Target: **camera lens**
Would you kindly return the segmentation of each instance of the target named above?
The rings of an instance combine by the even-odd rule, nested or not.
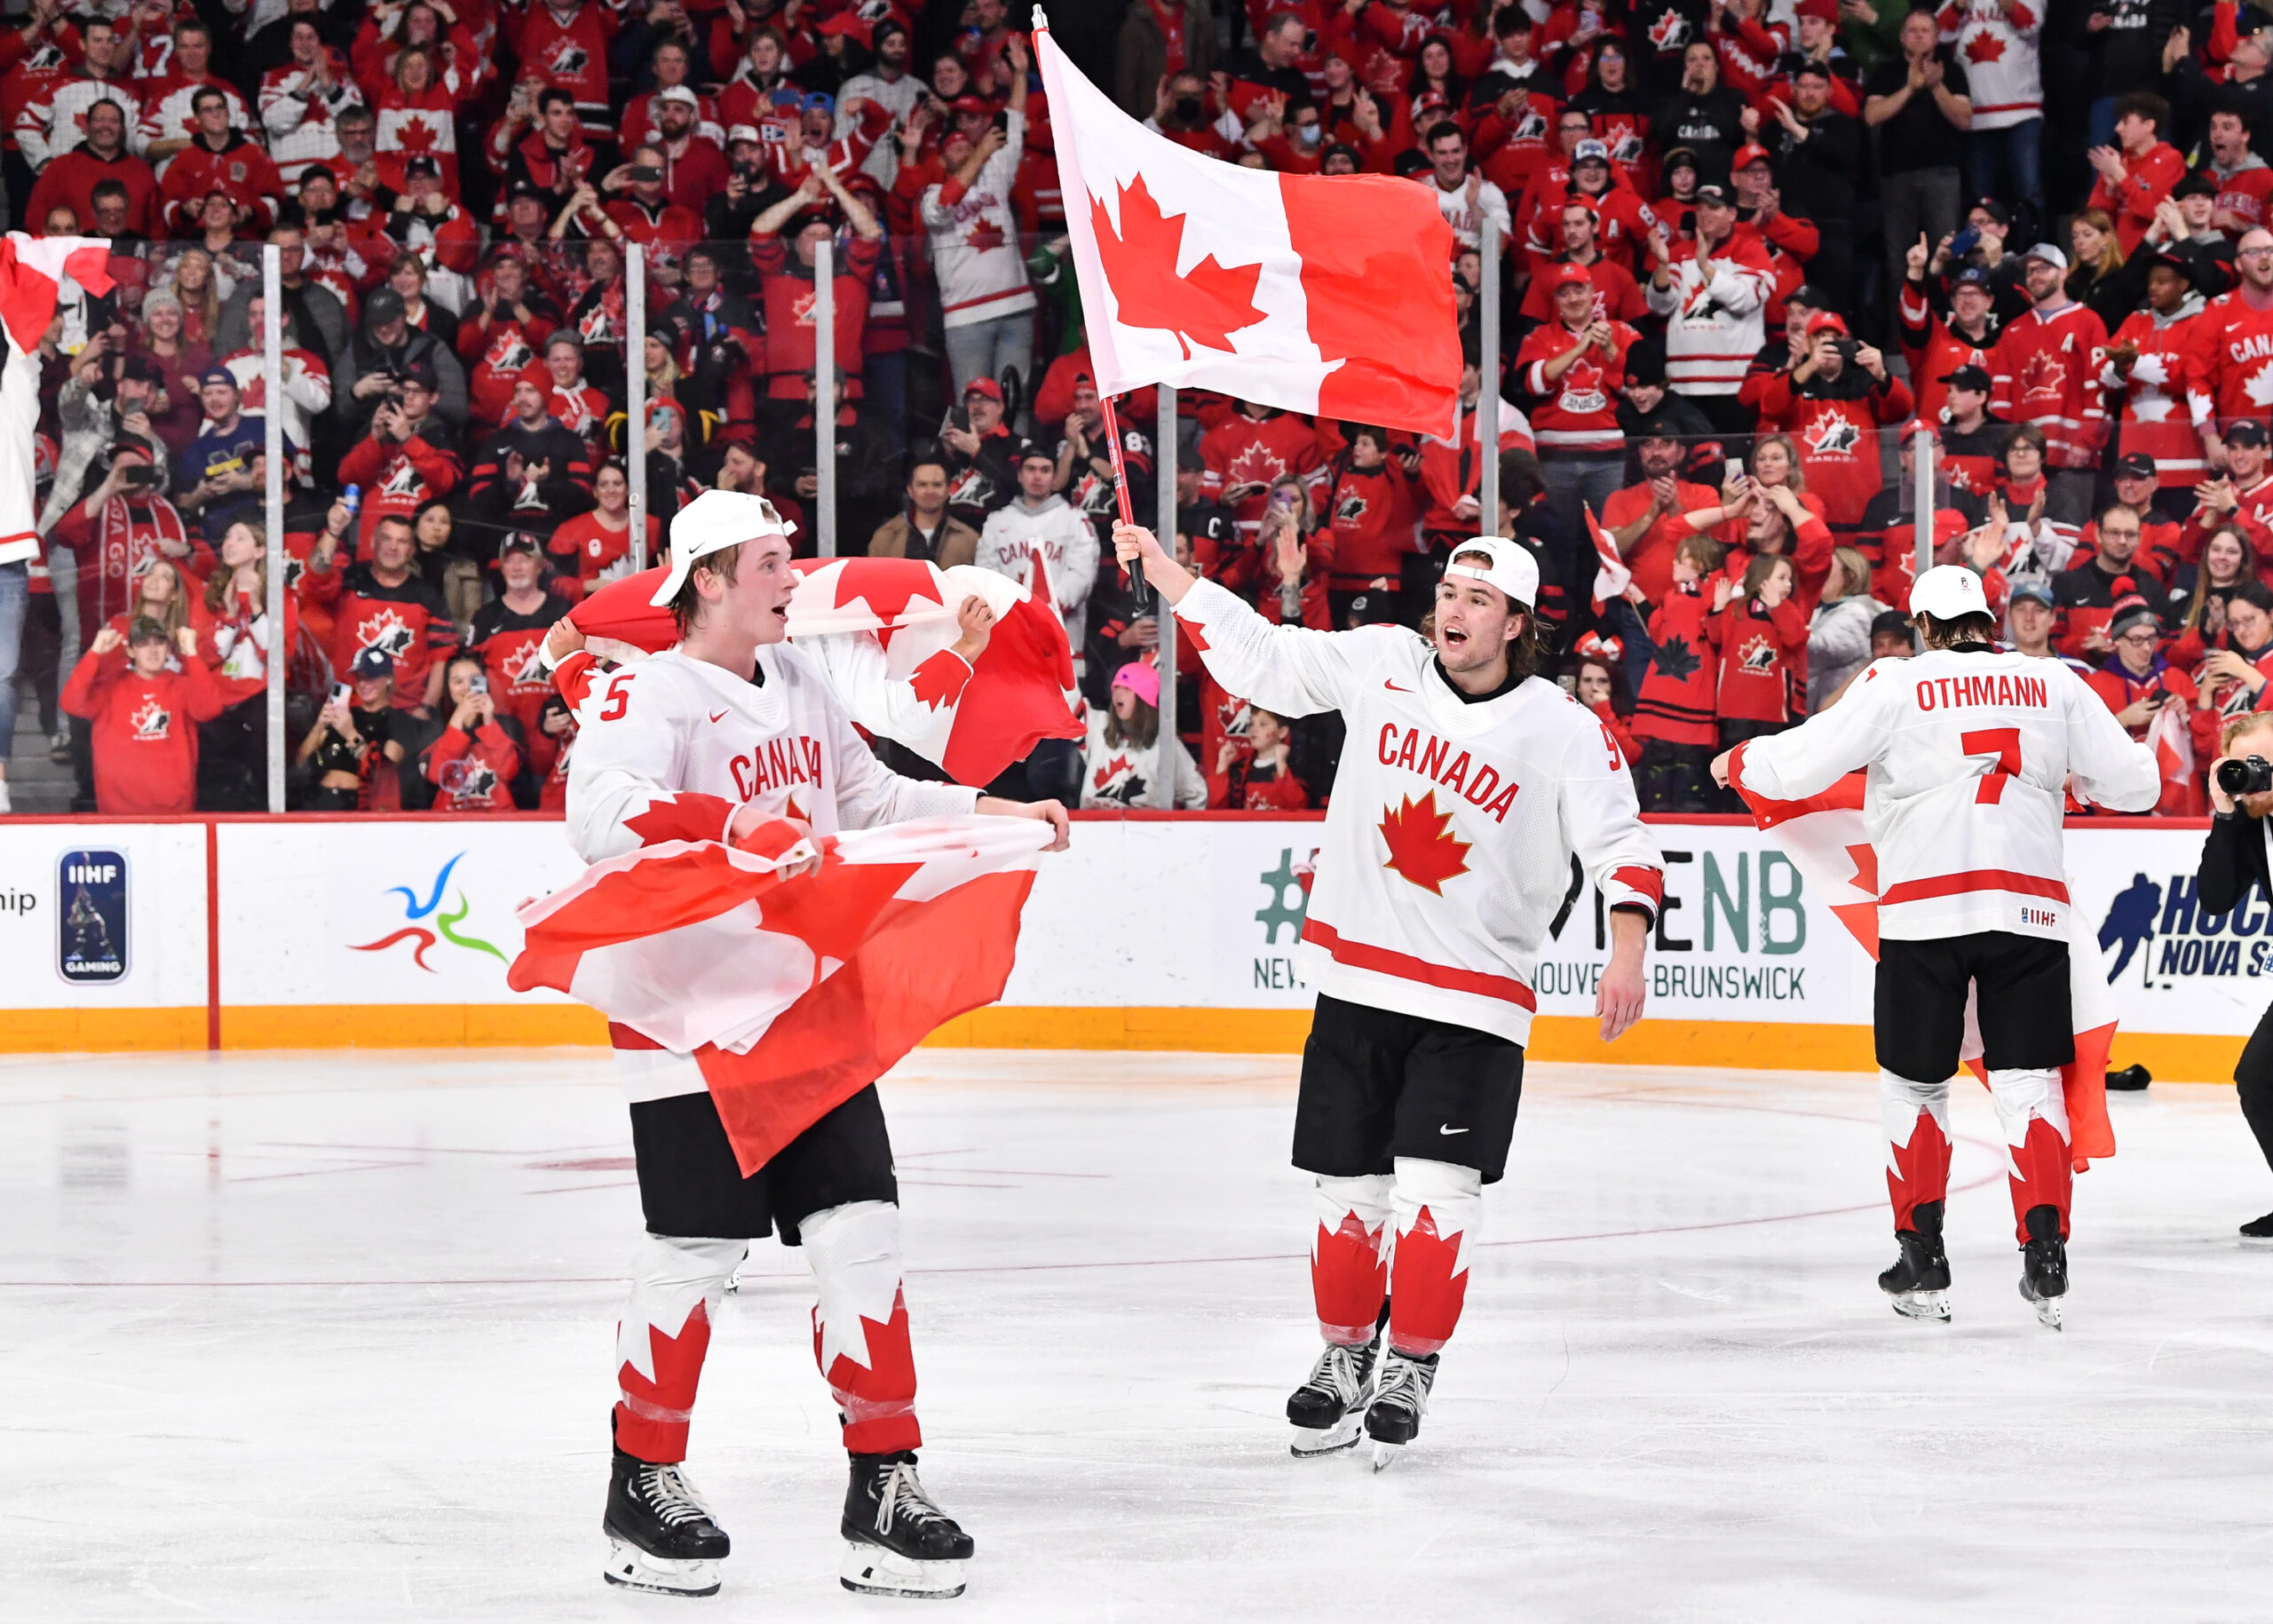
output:
[[[2243,759],[2229,759],[2221,764],[2217,770],[2217,780],[2220,789],[2232,797],[2273,791],[2273,764],[2263,757],[2252,756]]]

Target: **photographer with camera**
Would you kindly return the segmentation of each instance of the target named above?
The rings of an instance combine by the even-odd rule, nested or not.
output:
[[[2273,860],[2269,860],[2269,841],[2273,839],[2273,712],[2248,712],[2228,722],[2222,732],[2222,753],[2210,767],[2206,785],[2214,818],[2197,869],[2197,908],[2204,914],[2228,914],[2243,906],[2253,884],[2261,899],[2273,903]],[[2273,1007],[2268,1007],[2249,1040],[2234,1072],[2241,1110],[2269,1166],[2273,1166]],[[2253,1240],[2273,1240],[2273,1211],[2240,1225],[2240,1234]]]
[[[1881,426],[1904,423],[1914,408],[1910,388],[1890,373],[1879,350],[1853,337],[1841,315],[1826,310],[1812,315],[1806,325],[1807,352],[1789,372],[1771,376],[1759,396],[1762,432],[1788,433],[1799,447],[1807,489],[1823,500],[1826,519],[1837,543],[1856,545],[1865,508],[1886,482],[1879,456]]]
[[[381,519],[390,517],[408,518],[432,498],[450,496],[463,479],[463,467],[447,425],[437,417],[438,382],[431,363],[412,361],[374,394],[377,403],[368,424],[368,434],[340,458],[336,477],[339,485],[360,487],[368,494],[360,509],[361,542],[368,543]]]

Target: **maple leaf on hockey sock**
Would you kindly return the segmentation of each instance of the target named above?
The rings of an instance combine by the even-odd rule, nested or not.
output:
[[[1469,871],[1464,857],[1470,845],[1451,833],[1451,813],[1437,808],[1433,789],[1418,804],[1408,795],[1400,807],[1387,808],[1379,828],[1390,853],[1385,866],[1416,885],[1440,896],[1442,883]]]
[[[1180,276],[1176,267],[1186,216],[1164,217],[1141,174],[1133,184],[1119,188],[1121,229],[1117,234],[1100,199],[1091,199],[1092,222],[1100,257],[1117,304],[1117,319],[1123,326],[1159,329],[1173,333],[1188,361],[1193,345],[1230,352],[1230,333],[1264,321],[1264,313],[1252,304],[1261,273],[1261,265],[1225,268],[1210,254]]]

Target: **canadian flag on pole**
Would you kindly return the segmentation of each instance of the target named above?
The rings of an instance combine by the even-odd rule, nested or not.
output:
[[[37,431],[40,363],[32,356],[53,317],[62,282],[69,277],[97,296],[109,292],[114,283],[107,273],[108,240],[72,237],[35,238],[12,231],[0,241],[0,323],[7,332],[7,358],[0,375],[0,565],[36,558],[40,545],[35,525],[35,442]]]
[[[1111,396],[1154,384],[1209,388],[1299,413],[1444,434],[1456,432],[1461,360],[1451,274],[1453,237],[1431,195],[1402,178],[1279,175],[1220,162],[1184,149],[1127,116],[1065,58],[1044,27],[1034,36],[1049,107],[1073,250],[1099,392]]]
[[[897,741],[964,784],[984,787],[1045,738],[1081,738],[1070,651],[1061,618],[1009,577],[966,565],[943,569],[923,559],[863,558],[796,560],[802,580],[788,611],[790,639],[823,661],[832,688],[856,723],[871,733]],[[649,603],[666,572],[658,567],[611,583],[581,602],[567,617],[589,637],[627,646],[608,654],[658,652],[679,641],[671,613]],[[985,598],[997,617],[986,648],[971,666],[954,652],[961,605],[971,595]]]
[[[1801,801],[1775,801],[1739,788],[1756,824],[1796,864],[1810,893],[1827,899],[1830,909],[1874,961],[1879,954],[1877,859],[1864,826],[1865,776],[1857,772],[1819,796]],[[2076,1059],[2062,1070],[2063,1097],[2071,1128],[2070,1147],[2074,1171],[2085,1171],[2092,1160],[2111,1157],[2117,1149],[2105,1101],[2105,1074],[2118,1021],[2096,954],[2071,943],[2071,989]],[[1982,1045],[1973,1007],[1969,1002],[1961,1058],[1985,1084]]]
[[[827,1112],[875,1080],[944,1021],[999,998],[1013,963],[1019,917],[1050,827],[1025,818],[979,817],[896,824],[820,839],[821,869],[785,882],[775,870],[816,847],[786,822],[764,824],[737,847],[714,841],[660,843],[592,866],[574,883],[519,911],[527,939],[507,977],[517,992],[544,986],[571,994],[655,1047],[695,1058],[745,1173],[754,1171]]]
[[[1592,606],[1596,615],[1600,615],[1612,599],[1624,596],[1631,583],[1631,573],[1591,506],[1582,503],[1588,528],[1597,555],[1598,563],[1592,590]]]

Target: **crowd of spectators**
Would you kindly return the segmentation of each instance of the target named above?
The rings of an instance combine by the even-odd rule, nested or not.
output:
[[[1121,495],[1072,272],[1048,101],[1010,0],[115,0],[79,12],[39,0],[0,31],[0,178],[18,229],[109,236],[114,293],[71,292],[42,346],[41,563],[0,590],[0,654],[21,616],[20,677],[83,809],[134,812],[265,807],[267,662],[286,661],[295,807],[472,812],[558,807],[575,725],[534,656],[563,607],[661,547],[677,509],[704,487],[765,492],[812,547],[821,442],[834,446],[837,551],[979,565],[1046,590],[1076,654],[1088,736],[1040,750],[997,793],[1275,811],[1322,804],[1342,743],[1336,717],[1277,717],[1216,686],[1185,641],[1164,673],[1154,606],[1121,582],[1104,543]],[[1099,0],[1051,11],[1123,107],[1175,142],[1224,162],[1295,173],[1395,175],[1431,191],[1451,227],[1466,364],[1460,427],[1440,437],[1304,416],[1199,391],[1178,394],[1175,542],[1195,566],[1282,622],[1422,624],[1451,543],[1494,526],[1540,556],[1553,675],[1604,717],[1653,811],[1721,808],[1704,766],[1716,750],[1822,708],[1873,656],[1906,652],[1915,440],[1936,440],[1934,556],[1980,570],[2014,646],[2076,665],[2166,764],[2165,812],[2197,812],[2224,725],[2273,701],[2273,245],[2255,131],[2272,115],[2273,14],[2228,0],[1961,0],[1905,13],[1861,0]],[[287,458],[285,624],[265,614],[265,449],[273,410]],[[1153,523],[1156,409],[1148,392],[1118,403],[1128,499]],[[833,436],[815,427],[815,264],[829,244],[838,407]],[[281,399],[265,399],[261,248],[281,263]],[[1501,232],[1505,331],[1487,354],[1478,298],[1486,223]],[[645,351],[628,354],[628,244],[645,267]],[[631,534],[630,457],[646,477],[645,548]],[[1178,685],[1177,738],[1159,728],[1163,680]],[[12,738],[18,681],[0,682],[0,741]],[[645,377],[645,422],[627,422],[630,366]],[[1484,390],[1500,398],[1497,444],[1477,431]],[[1498,466],[1501,511],[1480,511],[1485,463]]]

